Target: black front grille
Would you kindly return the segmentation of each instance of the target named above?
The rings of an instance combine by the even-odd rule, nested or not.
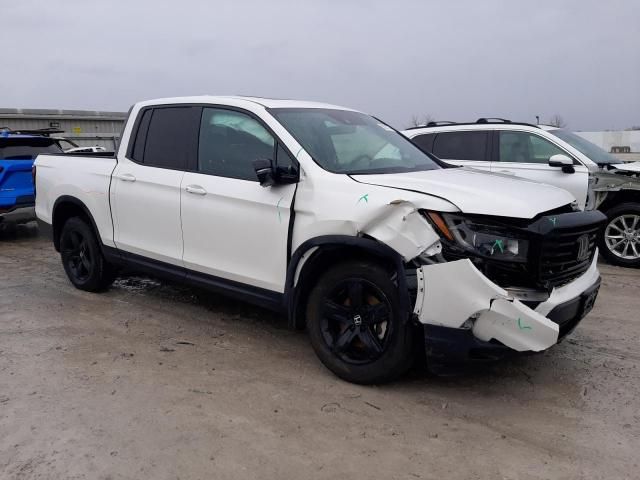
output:
[[[471,254],[452,242],[443,243],[443,255],[449,261],[468,258],[492,281],[503,288],[516,287],[551,290],[552,288],[566,284],[583,274],[590,266],[595,255],[598,231],[603,227],[606,218],[600,211],[542,214],[531,221],[527,222],[520,219],[482,219],[487,223],[492,221],[519,238],[529,239],[529,257],[527,262],[516,262],[500,261],[490,257],[483,257]]]
[[[540,246],[539,263],[539,280],[544,286],[551,287],[559,286],[568,283],[584,273],[592,263],[596,248],[597,236],[599,225],[588,225],[565,230],[555,230],[544,236]]]

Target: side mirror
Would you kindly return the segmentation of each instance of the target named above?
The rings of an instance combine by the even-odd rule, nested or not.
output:
[[[260,184],[263,187],[270,187],[276,184],[276,173],[271,159],[259,159],[254,161],[253,162],[253,166]]]
[[[575,173],[575,169],[573,165],[573,160],[569,157],[563,154],[557,154],[550,157],[548,162],[549,166],[554,167],[560,167],[564,173]]]
[[[253,162],[254,169],[258,178],[260,185],[264,187],[270,187],[279,184],[288,184],[297,183],[298,179],[298,171],[292,168],[278,167],[274,167],[272,159],[258,159]]]

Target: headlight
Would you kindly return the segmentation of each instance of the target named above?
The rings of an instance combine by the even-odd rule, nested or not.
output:
[[[503,227],[457,215],[428,212],[427,216],[445,238],[453,242],[464,249],[477,255],[497,260],[517,262],[526,262],[528,253],[529,241],[519,237]]]

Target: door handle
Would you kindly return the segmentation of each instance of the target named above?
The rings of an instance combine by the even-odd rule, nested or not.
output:
[[[193,194],[200,195],[206,195],[206,190],[200,186],[196,185],[189,185],[185,187],[186,192]]]
[[[133,175],[129,173],[125,173],[120,175],[120,179],[123,181],[131,182],[135,182],[136,181],[136,177]]]

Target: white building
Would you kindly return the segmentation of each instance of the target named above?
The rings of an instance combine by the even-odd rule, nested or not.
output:
[[[640,161],[640,130],[625,130],[623,131],[575,132],[576,134],[597,145],[603,149],[626,161]]]
[[[102,146],[109,150],[114,150],[119,139],[127,114],[123,112],[112,112],[69,110],[26,109],[0,108],[0,130],[4,127],[14,130],[27,129],[44,129],[49,128],[58,129],[64,132],[56,136],[65,137],[80,146]]]

